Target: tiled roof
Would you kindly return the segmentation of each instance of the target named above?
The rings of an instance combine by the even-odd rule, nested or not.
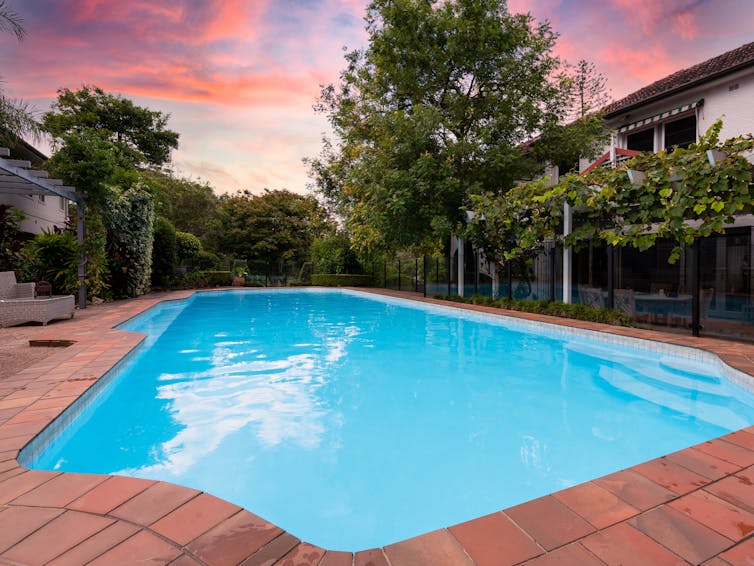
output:
[[[754,42],[744,45],[686,69],[680,70],[606,106],[603,111],[606,117],[610,117],[642,103],[648,102],[705,82],[748,66],[754,65]]]

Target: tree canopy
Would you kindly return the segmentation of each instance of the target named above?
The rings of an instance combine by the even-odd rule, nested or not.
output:
[[[335,142],[325,141],[321,156],[307,161],[316,186],[336,212],[342,215],[358,246],[365,250],[397,248],[420,243],[429,248],[464,223],[463,207],[469,204],[471,195],[488,192],[505,193],[516,181],[537,175],[546,159],[557,160],[566,147],[581,144],[575,155],[595,149],[575,138],[561,125],[572,101],[560,61],[551,54],[557,37],[547,22],[535,22],[530,15],[508,13],[505,0],[450,0],[439,3],[422,0],[373,0],[367,8],[366,24],[369,40],[367,48],[348,53],[338,86],[324,86],[316,108],[327,115],[337,138]],[[538,135],[549,143],[522,145]],[[595,130],[596,122],[589,120],[589,129]]]
[[[311,245],[314,238],[334,230],[325,209],[311,196],[304,196],[285,190],[268,190],[257,196],[247,191],[219,197],[221,218],[223,229],[218,237],[217,248],[230,255],[250,261],[262,261],[271,263],[308,260]]]
[[[64,140],[71,136],[95,133],[104,141],[110,142],[117,153],[119,158],[134,166],[160,166],[169,161],[171,150],[177,147],[179,134],[166,128],[169,115],[138,106],[129,99],[104,92],[101,88],[94,86],[83,86],[79,91],[72,91],[66,88],[58,89],[57,98],[51,111],[44,114],[44,127],[53,137]]]

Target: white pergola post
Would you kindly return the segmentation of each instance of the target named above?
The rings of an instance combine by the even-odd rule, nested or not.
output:
[[[563,265],[562,276],[563,302],[567,304],[571,304],[572,290],[572,250],[570,246],[564,246],[563,251]],[[568,235],[572,232],[572,212],[569,203],[564,203],[564,213],[563,217],[564,223],[563,233],[564,237]]]

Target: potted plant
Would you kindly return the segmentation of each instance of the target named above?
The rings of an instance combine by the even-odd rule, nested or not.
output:
[[[246,280],[246,276],[249,274],[245,266],[236,266],[233,271],[232,284],[234,286],[243,286]]]

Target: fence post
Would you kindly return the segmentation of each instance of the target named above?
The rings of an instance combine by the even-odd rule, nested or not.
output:
[[[398,279],[397,290],[401,292],[401,278],[402,272],[401,267],[401,263],[400,259],[397,260],[398,270]]]
[[[549,266],[550,270],[549,287],[549,302],[553,302],[555,299],[555,281],[556,253],[556,247],[553,245],[549,252]]]
[[[427,257],[423,256],[423,295],[426,299],[427,293]]]
[[[692,245],[691,275],[692,297],[691,312],[692,318],[691,327],[693,336],[696,337],[700,336],[701,325],[700,314],[700,303],[701,271],[700,267],[701,257],[701,248],[700,241],[696,240]]]
[[[512,287],[512,283],[513,279],[512,274],[512,264],[511,260],[507,260],[507,299],[512,301],[513,296]]]
[[[447,260],[447,292],[448,298],[451,294],[451,265],[452,259],[451,254],[449,254]]]
[[[419,293],[418,292],[418,258],[415,258],[415,292]]]
[[[607,250],[607,288],[607,308],[612,309],[614,308],[614,245],[608,245]]]
[[[266,264],[265,269],[265,287],[268,287],[269,285],[269,264]]]
[[[383,273],[383,288],[387,288],[387,260],[384,260]]]
[[[479,252],[476,248],[474,251],[474,295],[478,295],[479,279]]]

